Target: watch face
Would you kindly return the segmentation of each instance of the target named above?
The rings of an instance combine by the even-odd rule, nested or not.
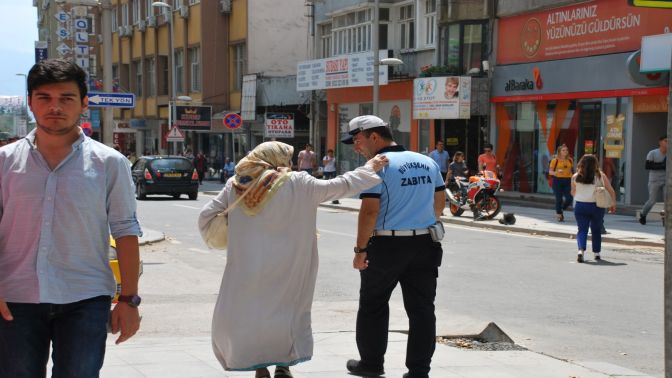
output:
[[[119,296],[118,301],[127,303],[132,307],[137,307],[140,305],[141,301],[141,297],[137,296],[138,295],[135,295],[131,296]]]
[[[138,296],[136,295],[132,297],[131,300],[130,304],[131,304],[136,307],[140,305],[141,301],[141,298]]]

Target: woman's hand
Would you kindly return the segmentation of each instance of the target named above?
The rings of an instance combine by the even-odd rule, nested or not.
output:
[[[613,205],[608,209],[608,213],[610,214],[614,214],[616,210],[616,206],[615,204]]]
[[[388,158],[384,155],[379,154],[367,161],[366,165],[370,166],[372,168],[377,172],[389,164]]]

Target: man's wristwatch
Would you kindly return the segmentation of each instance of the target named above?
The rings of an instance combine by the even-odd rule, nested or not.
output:
[[[360,248],[356,246],[354,248],[354,253],[363,253],[367,252],[367,247],[361,248]]]
[[[119,295],[118,300],[119,302],[123,302],[128,304],[131,307],[137,308],[141,303],[141,297],[137,295],[130,295],[126,296],[122,295]]]

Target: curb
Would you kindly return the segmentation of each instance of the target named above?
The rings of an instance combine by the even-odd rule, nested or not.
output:
[[[159,242],[165,240],[165,233],[159,231],[149,230],[145,229],[144,233],[151,235],[147,237],[141,237],[138,242],[139,246],[149,245],[150,244]]]
[[[457,219],[453,217],[444,217],[440,220],[445,223],[468,227],[504,231],[521,234],[530,234],[534,235],[552,237],[575,240],[576,236],[575,233],[527,228],[486,223],[482,221],[471,222]],[[659,242],[655,242],[644,240],[639,240],[616,238],[603,235],[602,242],[607,243],[631,246],[660,247],[664,247],[664,241]],[[320,207],[351,211],[359,211],[350,207],[327,204],[321,204]],[[591,235],[588,240],[592,240]]]

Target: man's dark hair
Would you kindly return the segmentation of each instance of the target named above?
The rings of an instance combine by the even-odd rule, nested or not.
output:
[[[494,147],[493,146],[491,143],[487,143],[484,145],[484,149],[488,149],[493,150]]]
[[[386,126],[382,126],[373,128],[361,131],[368,139],[372,133],[376,133],[383,139],[387,141],[393,141],[393,137],[390,128]]]
[[[33,91],[39,87],[47,84],[69,82],[75,82],[79,88],[80,92],[80,99],[84,99],[88,92],[87,85],[87,77],[86,73],[83,69],[73,62],[62,59],[49,59],[38,62],[30,69],[27,79],[28,96],[32,96]]]
[[[307,143],[306,142],[305,147],[309,147],[313,148],[313,145],[309,143]]]
[[[663,140],[667,139],[667,135],[664,135],[660,137],[659,140],[659,141],[663,141]]]

